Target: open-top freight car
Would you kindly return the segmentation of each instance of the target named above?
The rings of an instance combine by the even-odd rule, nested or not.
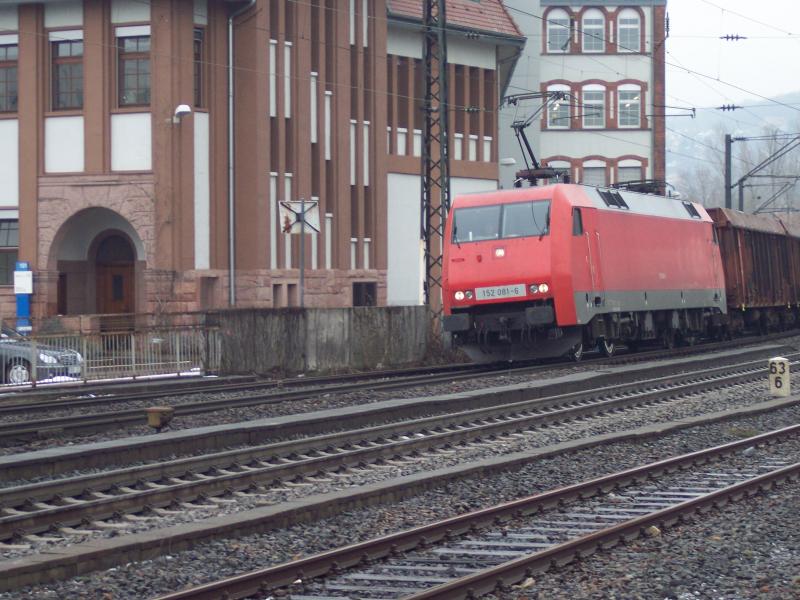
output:
[[[728,326],[731,333],[736,334],[746,331],[763,333],[769,330],[785,329],[797,325],[800,313],[800,222],[775,214],[764,214],[754,215],[723,208],[712,208],[707,210],[714,223],[720,246],[725,277],[728,308]]]
[[[559,184],[466,195],[454,199],[445,234],[443,281],[444,327],[474,360],[487,361],[554,356],[569,353],[579,359],[584,347],[597,345],[604,353],[612,354],[617,341],[633,346],[645,340],[661,339],[668,346],[680,339],[688,341],[723,329],[726,303],[720,250],[711,219],[701,205],[663,197],[579,185]]]

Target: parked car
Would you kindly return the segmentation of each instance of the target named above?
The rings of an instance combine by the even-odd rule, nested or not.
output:
[[[36,379],[40,381],[59,376],[67,376],[76,377],[81,375],[83,358],[77,351],[39,343],[20,334],[13,329],[4,325],[0,329],[0,358],[2,382],[8,384],[23,384],[31,381],[33,377],[33,369],[32,365],[36,364]]]

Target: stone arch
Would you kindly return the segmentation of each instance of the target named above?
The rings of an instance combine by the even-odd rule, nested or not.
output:
[[[103,312],[135,312],[143,307],[144,291],[144,273],[146,258],[144,243],[130,222],[113,210],[100,207],[93,207],[79,211],[65,221],[54,236],[48,255],[48,269],[58,273],[58,284],[55,291],[55,303],[58,314],[81,314]],[[113,303],[108,298],[117,298]]]

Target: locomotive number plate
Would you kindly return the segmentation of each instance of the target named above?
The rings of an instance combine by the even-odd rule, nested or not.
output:
[[[505,298],[526,297],[526,288],[525,284],[515,284],[513,285],[488,287],[480,288],[476,288],[476,299],[479,300],[500,299]]]

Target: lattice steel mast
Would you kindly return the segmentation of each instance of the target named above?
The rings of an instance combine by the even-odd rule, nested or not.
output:
[[[422,188],[421,192],[422,226],[421,234],[424,244],[426,275],[424,287],[425,302],[436,316],[440,315],[442,308],[442,272],[443,260],[442,253],[444,228],[450,203],[449,155],[448,132],[448,81],[446,27],[446,0],[424,0],[423,29],[423,62],[425,86],[425,96],[422,108],[424,115],[423,141],[421,165],[422,171]]]

